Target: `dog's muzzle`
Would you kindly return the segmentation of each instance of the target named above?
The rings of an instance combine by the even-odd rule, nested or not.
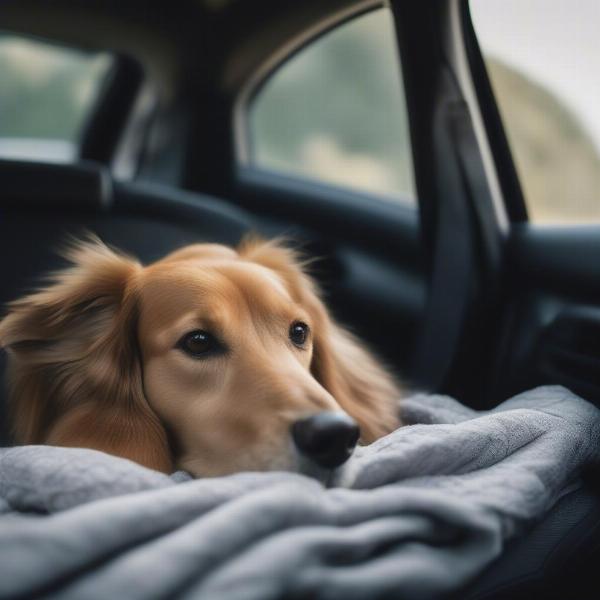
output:
[[[300,453],[321,467],[329,469],[340,466],[350,457],[356,446],[360,435],[360,430],[356,422],[347,414],[340,412],[322,412],[295,422],[291,428],[292,436],[295,444]]]

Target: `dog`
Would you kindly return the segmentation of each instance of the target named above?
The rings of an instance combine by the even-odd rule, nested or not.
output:
[[[180,468],[197,477],[225,475],[241,471],[302,470],[307,465],[331,471],[344,463],[358,443],[368,444],[400,426],[396,407],[402,391],[395,379],[354,336],[333,321],[299,254],[277,240],[245,239],[237,248],[203,243],[184,247],[147,266],[91,237],[71,244],[64,253],[71,265],[50,276],[47,286],[10,304],[8,313],[0,323],[0,344],[8,353],[9,408],[16,443],[91,448],[132,460],[149,468],[168,473]]]

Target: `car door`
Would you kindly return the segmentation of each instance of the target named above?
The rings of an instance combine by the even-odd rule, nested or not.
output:
[[[462,362],[458,388],[471,390],[470,401],[480,408],[491,408],[516,393],[542,384],[560,384],[598,405],[598,257],[600,235],[598,189],[597,89],[595,83],[597,68],[596,35],[599,12],[597,3],[529,0],[449,0],[440,16],[447,60],[468,105],[489,195],[474,195],[473,207],[494,197],[498,210],[499,260],[497,269],[483,269],[488,276],[480,277],[465,320],[481,324],[483,335],[468,340],[471,358],[474,351],[485,357],[482,363],[472,359]],[[533,529],[507,545],[501,557],[458,597],[477,598],[595,596],[598,580],[597,570],[600,505],[597,474],[583,473],[577,487],[566,494]],[[479,227],[479,249],[490,238],[484,227]],[[469,377],[479,378],[478,390],[467,384]]]
[[[562,384],[595,403],[600,403],[600,203],[600,114],[597,109],[600,92],[597,81],[599,62],[595,34],[600,15],[597,3],[583,1],[576,6],[562,0],[544,3],[533,0],[506,3],[471,0],[465,10],[470,56],[479,97],[511,221],[507,243],[506,302],[502,316],[502,335],[497,344],[495,365],[489,383],[494,401],[542,383]]]

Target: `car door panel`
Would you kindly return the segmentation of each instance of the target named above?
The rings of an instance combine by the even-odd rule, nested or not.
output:
[[[500,357],[492,385],[495,396],[506,396],[539,384],[560,384],[600,405],[600,227],[556,228],[537,227],[530,225],[516,225],[507,243],[507,254],[511,300],[504,315],[507,340],[499,351]]]

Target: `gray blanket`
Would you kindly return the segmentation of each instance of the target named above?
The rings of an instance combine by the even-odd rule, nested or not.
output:
[[[403,418],[411,424],[367,447],[359,448],[330,488],[304,476],[287,473],[248,473],[216,479],[191,480],[182,473],[169,477],[123,460],[90,450],[28,446],[0,450],[0,597],[50,596],[64,598],[229,598],[233,599],[316,598],[438,597],[468,582],[502,551],[503,542],[543,516],[558,498],[576,482],[582,467],[599,460],[600,411],[563,388],[545,386],[511,399],[492,411],[476,413],[448,397],[417,395],[402,402]]]

